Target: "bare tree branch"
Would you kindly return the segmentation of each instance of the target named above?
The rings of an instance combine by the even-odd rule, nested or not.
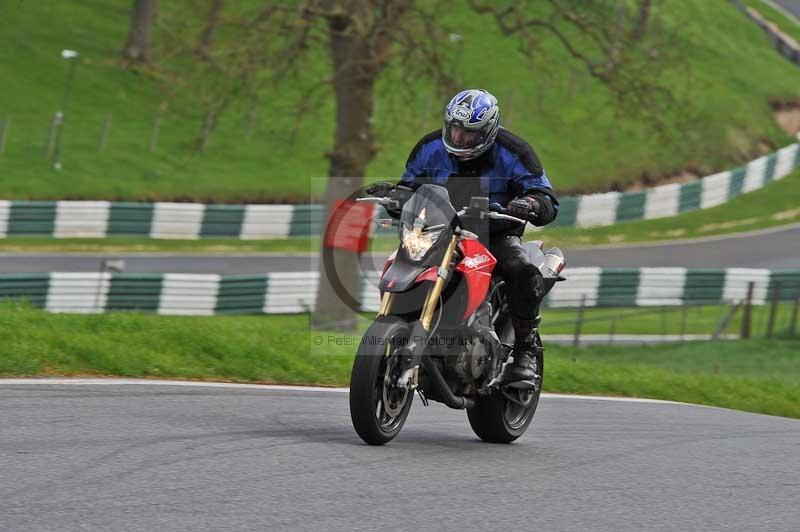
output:
[[[462,76],[461,55],[465,38],[447,26],[453,3],[441,0],[260,0],[257,4],[228,9],[225,0],[208,0],[204,11],[196,14],[187,0],[181,13],[170,3],[171,19],[157,25],[164,43],[159,43],[159,61],[150,67],[176,99],[190,99],[192,106],[176,106],[202,123],[199,142],[204,147],[224,113],[237,105],[246,106],[247,116],[252,116],[261,99],[271,95],[267,88],[290,89],[295,113],[291,139],[299,136],[302,123],[313,111],[323,108],[322,98],[331,94],[335,107],[333,144],[327,153],[329,184],[326,194],[327,213],[334,201],[348,196],[361,182],[378,149],[373,126],[377,91],[392,87],[381,96],[382,102],[412,95],[419,85],[436,89],[443,95],[454,92]],[[652,30],[659,25],[650,0],[465,0],[474,12],[490,17],[505,36],[517,43],[523,57],[532,62],[552,59],[544,53],[548,42],[557,42],[576,65],[607,88],[616,109],[628,113],[642,112],[655,113],[672,95],[658,84],[659,68],[653,64],[666,58]],[[331,321],[329,317],[349,314],[321,279],[317,322]],[[342,282],[358,286],[357,276]],[[346,186],[335,177],[348,177]]]
[[[211,42],[214,34],[219,26],[221,14],[226,0],[212,0],[207,17],[205,26],[199,38],[194,52],[200,57],[207,60],[209,57],[209,50],[211,46]]]
[[[541,12],[541,3],[538,10],[530,9],[527,2],[517,2],[505,7],[498,7],[496,2],[488,3],[477,0],[466,0],[471,8],[478,13],[491,14],[495,19],[501,31],[507,35],[517,35],[534,42],[542,39],[531,30],[543,29],[555,37],[573,58],[583,63],[591,75],[603,81],[608,81],[622,61],[622,49],[636,44],[644,38],[650,18],[651,0],[638,0],[637,16],[634,24],[630,21],[623,4],[594,0],[581,2],[558,0],[549,0],[550,16],[531,16],[530,13]],[[568,34],[568,27],[560,26],[559,19],[576,30],[578,35],[572,36]]]

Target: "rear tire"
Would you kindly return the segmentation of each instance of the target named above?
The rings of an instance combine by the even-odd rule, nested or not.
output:
[[[399,371],[397,364],[399,359],[398,348],[407,347],[411,329],[408,323],[398,318],[380,318],[371,325],[364,334],[356,355],[351,374],[349,401],[352,423],[359,436],[367,443],[373,445],[383,445],[392,440],[401,430],[409,413],[413,398],[413,389],[399,389],[386,385],[386,381],[393,382],[396,378]]]
[[[541,391],[541,378],[538,387],[534,390],[523,390],[511,388],[496,390],[490,395],[479,399],[474,407],[467,410],[468,420],[475,434],[483,440],[492,443],[510,443],[522,436],[528,428],[536,411]],[[543,357],[541,351],[535,356],[536,371],[543,379]],[[541,346],[541,341],[537,333],[534,345]]]

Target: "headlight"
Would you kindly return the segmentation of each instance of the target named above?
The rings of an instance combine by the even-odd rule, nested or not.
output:
[[[444,229],[440,229],[426,232],[418,233],[404,226],[402,228],[402,243],[411,260],[418,261],[427,253]]]

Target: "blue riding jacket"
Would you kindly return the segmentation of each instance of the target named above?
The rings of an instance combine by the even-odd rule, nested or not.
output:
[[[421,139],[410,154],[399,184],[414,188],[421,184],[428,183],[442,185],[454,183],[450,179],[462,177],[480,178],[480,194],[489,196],[490,202],[506,206],[511,200],[524,195],[543,196],[551,201],[555,212],[558,208],[558,201],[553,191],[552,186],[533,149],[528,143],[505,129],[501,129],[492,147],[485,153],[473,160],[460,161],[446,150],[439,131],[432,132]],[[544,225],[552,220],[542,220]]]

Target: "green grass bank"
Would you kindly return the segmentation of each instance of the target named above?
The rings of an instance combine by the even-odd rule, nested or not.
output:
[[[324,77],[329,67],[326,52],[314,54],[296,78],[276,87],[265,97],[249,137],[243,135],[246,109],[239,105],[222,117],[204,154],[191,147],[201,128],[205,110],[187,95],[169,100],[160,86],[145,73],[119,69],[118,53],[127,35],[130,0],[101,2],[47,0],[40,2],[11,2],[1,9],[4,44],[0,49],[0,76],[4,81],[0,115],[11,119],[5,151],[0,157],[0,197],[19,199],[182,200],[232,202],[303,201],[320,195],[327,171],[325,153],[332,145],[333,112],[331,95],[327,93],[293,135],[296,109],[304,86]],[[800,70],[778,55],[760,30],[726,1],[674,0],[654,7],[655,31],[674,36],[669,46],[680,50],[684,61],[664,73],[664,82],[679,103],[666,114],[659,134],[653,122],[616,115],[606,89],[588,76],[552,38],[545,41],[535,66],[518,53],[518,41],[501,36],[490,16],[477,16],[461,4],[453,6],[445,20],[464,37],[462,51],[455,45],[441,48],[442,62],[457,70],[462,86],[486,86],[500,98],[506,126],[533,142],[559,191],[595,191],[674,174],[687,169],[701,175],[740,164],[765,149],[787,144],[792,140],[775,123],[769,101],[800,98]],[[367,171],[369,176],[398,176],[411,147],[422,134],[439,126],[443,99],[428,81],[407,82],[403,70],[389,67],[378,84],[375,123],[379,153]],[[60,106],[68,67],[58,54],[63,47],[82,52],[63,132],[63,171],[51,171],[44,156],[49,121]],[[156,150],[147,150],[156,115],[164,103]],[[111,127],[105,151],[97,151],[103,124],[111,114]],[[165,13],[195,9],[189,0],[164,5]],[[255,4],[244,1],[225,8],[244,12]],[[398,88],[410,83],[416,88],[413,97]]]

